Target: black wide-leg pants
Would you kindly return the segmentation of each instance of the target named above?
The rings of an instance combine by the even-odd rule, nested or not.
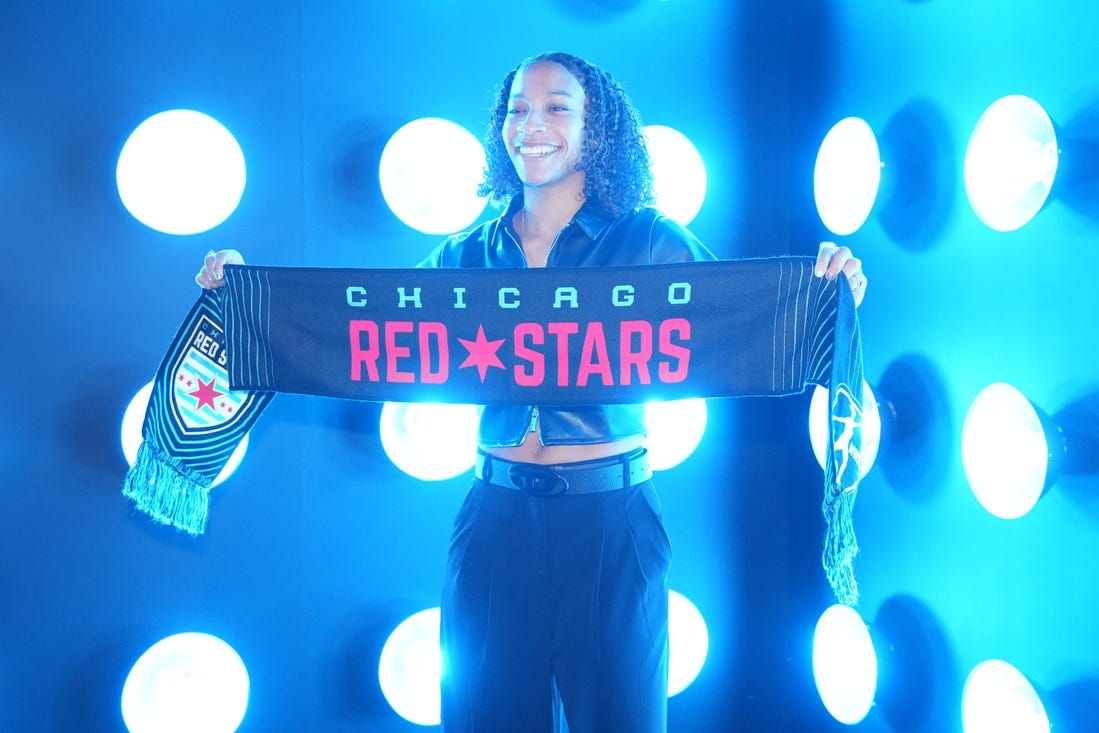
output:
[[[670,549],[652,481],[627,488],[585,495],[536,496],[476,480],[456,519],[442,601],[441,641],[443,649],[442,718],[444,733],[546,733],[563,730],[559,716],[562,705],[569,733],[663,733],[666,729],[667,683],[668,591],[666,579]]]

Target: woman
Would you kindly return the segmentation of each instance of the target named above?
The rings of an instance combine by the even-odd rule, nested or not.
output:
[[[666,730],[668,612],[666,575],[670,552],[644,447],[645,431],[642,405],[572,407],[504,405],[482,409],[475,480],[455,522],[442,603],[443,727],[447,733],[511,733],[555,730],[562,710],[571,733],[646,733]],[[552,52],[528,59],[507,75],[498,92],[485,141],[488,165],[480,193],[507,205],[502,216],[443,242],[420,266],[447,267],[559,267],[640,265],[714,259],[692,233],[652,209],[652,178],[641,123],[625,92],[610,74],[575,56]],[[817,275],[834,279],[842,272],[849,277],[858,303],[866,289],[860,263],[847,248],[828,245],[818,255]],[[218,287],[224,264],[242,262],[238,252],[210,253],[196,280],[202,287]]]

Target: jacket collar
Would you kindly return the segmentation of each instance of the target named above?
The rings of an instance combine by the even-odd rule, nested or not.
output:
[[[571,222],[579,226],[590,239],[594,241],[598,239],[612,222],[615,218],[602,207],[588,198],[574,216]],[[505,226],[511,231],[511,221],[523,204],[524,200],[522,194],[518,194],[511,199],[502,217]]]

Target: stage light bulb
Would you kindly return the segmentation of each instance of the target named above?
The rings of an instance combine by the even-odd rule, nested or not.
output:
[[[1034,507],[1046,487],[1050,453],[1041,419],[1031,402],[1016,388],[1005,383],[994,383],[983,389],[972,402],[963,423],[961,448],[964,471],[972,493],[986,510],[998,517],[1012,519],[1023,516]]]
[[[706,400],[702,398],[689,398],[678,400],[648,402],[645,406],[645,418],[650,464],[654,470],[665,470],[675,467],[688,458],[697,448],[706,430],[708,416]]]
[[[449,120],[438,118],[421,118],[405,124],[392,135],[384,147],[379,164],[379,178],[382,194],[388,206],[401,221],[416,230],[430,234],[449,234],[466,228],[478,218],[487,204],[487,198],[477,196],[477,188],[483,177],[486,163],[484,150],[479,140],[463,127]]]
[[[378,671],[380,687],[386,700],[395,712],[407,721],[424,726],[439,725],[441,717],[441,700],[440,685],[443,663],[440,648],[440,608],[434,607],[416,613],[401,622],[388,637],[381,652]]]
[[[661,125],[648,125],[643,128],[650,157],[654,189],[655,207],[671,219],[686,226],[693,220],[702,207],[707,191],[707,173],[701,154],[688,137],[676,129]]]
[[[234,649],[219,638],[204,633],[188,632],[173,635],[160,640],[141,655],[128,674],[122,690],[121,707],[124,722],[129,733],[232,733],[238,729],[245,716],[249,697],[249,677],[244,663]]]
[[[409,475],[425,481],[436,481],[452,478],[472,469],[476,458],[478,418],[477,408],[471,405],[428,403],[405,403],[385,402],[380,419],[380,437],[386,454],[394,465]]]
[[[853,725],[862,721],[871,710],[877,690],[878,660],[868,628],[855,608],[841,604],[834,604],[824,611],[818,619],[813,640],[812,660],[813,674],[819,696],[829,713],[838,721],[847,725]]]
[[[991,659],[980,663],[973,668],[965,681],[962,698],[963,733],[1050,733],[1051,727],[1047,713],[1041,699],[1032,685],[1018,669],[1003,660]]]
[[[1045,204],[1057,172],[1059,153],[1054,125],[1045,110],[1033,99],[1020,95],[1011,95],[1000,99],[987,108],[978,121],[968,142],[964,164],[964,178],[967,195],[973,209],[982,222],[996,231],[1014,231],[1029,222]]]
[[[246,177],[244,154],[233,135],[217,120],[195,110],[177,109],[155,114],[144,121],[132,132],[121,150],[116,167],[117,188],[123,205],[137,219],[150,228],[169,234],[188,235],[204,232],[224,222],[236,209],[244,192]]]
[[[839,236],[849,235],[861,228],[871,211],[877,197],[881,181],[882,162],[876,136],[868,123],[859,117],[848,117],[836,123],[828,132],[819,147],[814,170],[814,193],[817,210],[822,222],[830,231]]]
[[[708,628],[700,611],[688,598],[674,590],[669,590],[669,649],[668,672],[668,693],[669,697],[679,694],[693,683],[704,666],[708,653],[709,641]]]

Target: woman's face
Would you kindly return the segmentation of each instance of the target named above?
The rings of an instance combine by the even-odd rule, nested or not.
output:
[[[585,94],[578,80],[563,65],[543,60],[519,70],[514,77],[501,134],[519,178],[525,186],[546,187],[561,185],[576,185],[583,191],[584,174],[577,170],[584,136]]]

